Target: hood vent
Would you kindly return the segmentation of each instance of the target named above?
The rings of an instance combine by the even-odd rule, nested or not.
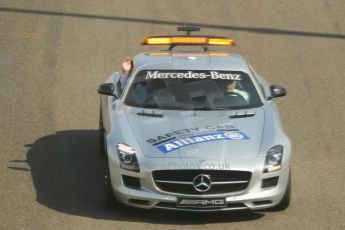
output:
[[[164,117],[163,114],[157,114],[153,112],[154,113],[137,112],[139,113],[135,113],[140,116],[154,117],[159,118],[163,118]]]
[[[242,113],[237,113],[237,111],[234,115],[230,115],[229,118],[233,119],[242,118],[252,117],[255,116],[255,113],[249,113],[246,111],[247,112],[240,114]]]

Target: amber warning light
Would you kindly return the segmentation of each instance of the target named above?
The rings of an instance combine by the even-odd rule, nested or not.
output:
[[[188,36],[151,36],[153,37],[148,37],[143,40],[142,45],[197,45],[216,46],[232,46],[236,44],[235,41],[224,37],[208,37]]]

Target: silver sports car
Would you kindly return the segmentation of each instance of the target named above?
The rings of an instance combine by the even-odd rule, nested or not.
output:
[[[143,45],[168,45],[169,49],[165,51],[144,52],[135,56],[132,69],[123,88],[119,85],[120,73],[113,74],[97,90],[101,94],[100,117],[100,139],[103,153],[107,156],[107,166],[105,172],[105,185],[107,204],[112,206],[123,204],[135,207],[149,209],[153,208],[192,211],[256,210],[263,209],[284,210],[289,206],[291,185],[290,168],[291,145],[289,139],[282,129],[276,106],[272,98],[284,96],[286,92],[284,88],[276,85],[269,86],[263,78],[255,73],[253,69],[243,57],[232,53],[208,50],[212,46],[221,46],[234,45],[234,41],[223,37],[201,36],[192,36],[190,32],[198,29],[194,27],[182,27],[178,30],[187,31],[186,36],[151,36],[144,40]],[[200,51],[192,51],[191,45],[201,47]],[[177,45],[187,49],[175,50]]]

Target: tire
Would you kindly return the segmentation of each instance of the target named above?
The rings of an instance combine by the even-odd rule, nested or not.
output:
[[[291,172],[289,172],[289,175],[288,182],[286,190],[282,199],[278,205],[272,208],[272,211],[281,211],[285,210],[289,207],[290,203],[291,195]]]
[[[108,166],[106,166],[104,178],[104,185],[105,199],[105,203],[107,207],[113,208],[120,207],[121,205],[116,198],[113,192],[112,188],[110,175],[109,171]],[[108,162],[107,163],[108,165]]]
[[[99,119],[99,135],[98,133],[99,137],[99,153],[103,155],[105,155],[105,144],[104,137],[105,139],[104,135],[105,131],[103,125],[101,110],[100,108]]]

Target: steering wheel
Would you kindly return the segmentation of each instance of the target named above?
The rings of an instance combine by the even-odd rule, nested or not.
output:
[[[231,97],[231,104],[234,106],[240,106],[247,105],[247,102],[243,96],[238,93],[234,92],[227,92],[223,95],[230,99]]]

